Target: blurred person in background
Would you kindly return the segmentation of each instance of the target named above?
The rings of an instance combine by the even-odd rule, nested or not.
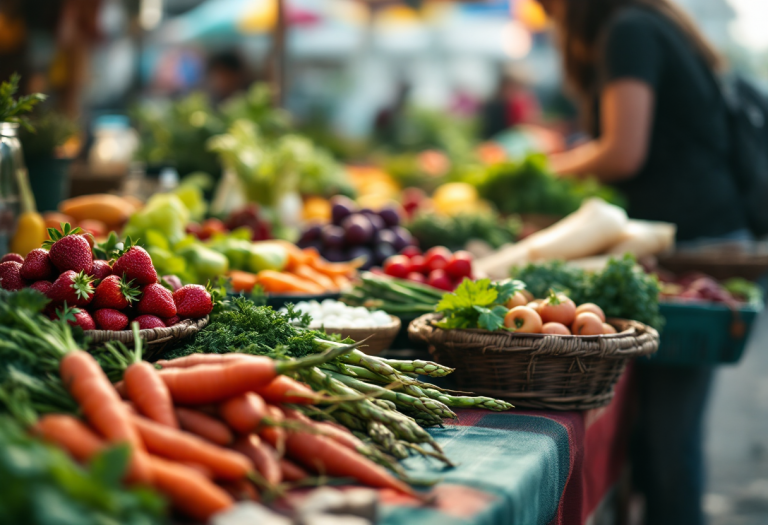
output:
[[[569,151],[551,156],[551,167],[562,176],[593,176],[620,189],[627,197],[630,218],[664,221],[677,224],[678,246],[724,241],[749,241],[751,236],[729,161],[729,139],[726,105],[713,74],[722,68],[722,60],[691,21],[671,0],[539,0],[554,22],[562,51],[566,80],[581,102],[581,113],[593,139]],[[646,496],[646,523],[650,525],[703,525],[702,497],[705,481],[702,446],[703,415],[713,376],[712,367],[670,367],[637,363],[640,409],[633,466],[637,487]]]
[[[398,85],[394,100],[389,104],[381,109],[377,114],[374,121],[374,138],[379,142],[386,145],[392,145],[397,141],[398,127],[406,111],[408,101],[411,91],[411,84],[405,81],[401,81]]]
[[[482,139],[490,139],[510,128],[521,125],[539,124],[542,119],[541,107],[537,98],[530,86],[527,76],[520,69],[514,69],[509,72],[501,74],[496,91],[490,100],[486,102],[482,109]]]
[[[246,64],[240,53],[235,50],[227,50],[214,54],[209,58],[207,66],[207,88],[211,97],[216,103],[226,99],[235,94],[246,90],[250,83],[250,75]]]

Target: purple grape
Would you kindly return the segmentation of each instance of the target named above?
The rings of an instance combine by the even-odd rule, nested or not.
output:
[[[366,216],[359,214],[354,214],[343,220],[343,227],[348,245],[352,246],[357,245],[366,244],[372,239],[374,231],[371,222]]]
[[[376,265],[382,265],[386,259],[396,254],[397,252],[391,244],[387,243],[376,244],[378,245],[374,249],[373,254],[374,260]]]
[[[299,240],[298,244],[307,243],[316,240],[320,238],[322,233],[322,225],[318,224],[312,224],[307,227],[302,234]]]
[[[380,216],[376,215],[366,215],[372,225],[374,234],[380,230],[381,230],[387,227],[384,221]]]
[[[404,228],[400,226],[397,226],[392,229],[396,237],[396,240],[394,246],[397,251],[398,252],[407,246],[412,245],[413,239],[409,231]]]
[[[394,207],[389,206],[380,210],[379,215],[383,220],[387,226],[392,227],[400,225],[400,215]]]
[[[325,225],[322,229],[322,240],[325,247],[330,248],[343,249],[345,242],[345,230],[339,226],[331,225]]]
[[[323,241],[320,239],[315,239],[304,243],[300,242],[296,244],[302,249],[309,248],[313,248],[321,252],[324,247]]]
[[[347,251],[347,259],[350,260],[356,259],[360,257],[365,257],[366,259],[365,263],[361,267],[362,270],[368,270],[373,266],[374,262],[374,257],[371,249],[365,246],[356,246]]]
[[[346,254],[343,250],[335,248],[326,248],[322,253],[323,258],[330,262],[344,262],[348,260]]]
[[[375,244],[381,244],[385,243],[394,246],[396,243],[397,236],[392,230],[386,229],[382,229],[375,234],[374,239]]]
[[[337,195],[330,199],[331,207],[332,224],[340,226],[344,219],[356,212],[357,208],[356,204],[349,198],[341,195]]]
[[[378,216],[378,215],[375,211],[370,208],[361,208],[358,213],[364,215],[368,217],[373,216]]]

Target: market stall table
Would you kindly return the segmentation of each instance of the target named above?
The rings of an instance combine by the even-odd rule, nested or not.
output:
[[[398,525],[510,524],[515,525],[579,524],[590,523],[612,496],[627,462],[628,440],[631,423],[631,370],[625,373],[617,386],[615,399],[606,407],[596,410],[559,412],[517,409],[507,413],[496,413],[479,410],[459,410],[459,422],[450,423],[444,428],[431,431],[447,454],[458,466],[440,473],[444,478],[434,489],[437,499],[433,506],[419,507],[387,494],[383,495],[383,510],[380,523]],[[406,462],[415,472],[434,475],[434,466],[414,457]]]

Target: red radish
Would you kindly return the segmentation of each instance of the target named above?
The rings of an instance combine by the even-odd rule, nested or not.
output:
[[[29,252],[20,269],[20,274],[22,278],[31,281],[49,280],[53,275],[54,271],[53,263],[51,263],[48,250],[38,248]]]
[[[447,291],[451,291],[455,288],[454,284],[444,271],[440,269],[436,269],[431,271],[429,275],[427,280],[427,284],[435,288]]]
[[[460,280],[466,277],[471,277],[472,273],[472,257],[470,253],[465,251],[457,251],[452,256],[445,268],[446,273],[453,278]]]
[[[389,258],[385,261],[383,269],[385,274],[397,278],[405,278],[411,270],[411,266],[410,259],[403,255],[396,255]]]
[[[425,263],[430,271],[445,269],[452,256],[451,251],[442,246],[437,246],[426,251],[424,255]]]

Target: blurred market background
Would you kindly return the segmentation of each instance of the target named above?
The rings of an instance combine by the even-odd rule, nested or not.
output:
[[[417,237],[447,244],[439,235],[454,231],[446,218],[457,211],[475,214],[486,245],[496,248],[523,233],[519,221],[500,227],[496,214],[528,217],[527,225],[573,212],[586,196],[598,195],[617,203],[622,198],[591,182],[553,185],[541,178],[538,153],[555,152],[580,139],[575,111],[562,89],[558,60],[544,13],[534,0],[495,0],[468,2],[403,0],[0,0],[0,81],[21,74],[21,93],[46,92],[50,98],[32,115],[37,134],[22,133],[21,138],[39,211],[56,213],[62,200],[81,195],[116,192],[142,200],[165,191],[177,191],[200,219],[205,214],[199,191],[211,201],[210,212],[221,215],[242,205],[242,192],[230,190],[237,183],[276,219],[270,222],[294,237],[301,222],[330,216],[328,198],[339,193],[355,196],[362,207],[378,208],[396,197],[411,216],[423,217]],[[709,425],[710,487],[706,506],[714,524],[764,524],[768,513],[768,386],[768,360],[758,342],[768,340],[764,315],[745,360],[719,377]],[[768,87],[767,0],[679,0],[736,69]],[[413,185],[427,190],[400,193]],[[85,223],[99,233],[100,223]],[[482,219],[493,214],[493,227]]]

